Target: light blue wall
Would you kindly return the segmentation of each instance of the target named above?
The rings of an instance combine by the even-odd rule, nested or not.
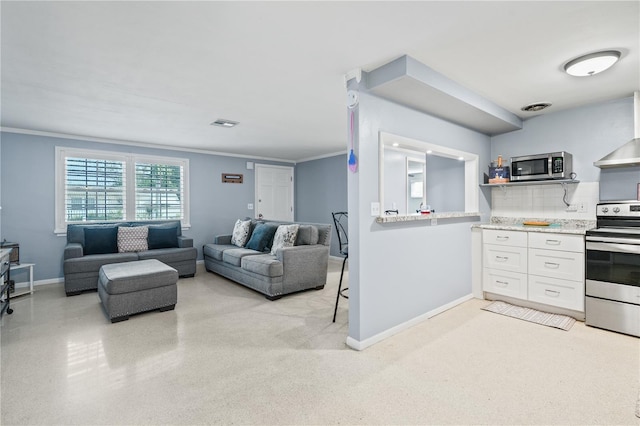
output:
[[[331,212],[347,211],[347,154],[298,163],[295,170],[295,190],[296,220],[304,222],[327,223],[333,224]],[[331,256],[339,256],[337,237],[335,231],[331,234]]]
[[[202,245],[213,241],[214,234],[229,234],[236,219],[240,217],[253,216],[253,211],[247,209],[247,203],[254,203],[254,170],[246,170],[246,161],[250,159],[159,149],[21,134],[2,132],[0,178],[2,214],[2,238],[20,243],[21,261],[37,264],[34,270],[35,281],[62,278],[62,255],[66,238],[54,235],[54,192],[55,146],[78,147],[89,149],[146,154],[151,155],[185,158],[189,159],[190,167],[191,229],[185,230],[184,234],[194,239],[194,245],[198,250],[198,258],[202,259]],[[221,173],[244,173],[244,184],[221,184]],[[292,164],[258,160],[252,160],[260,163],[286,165]]]
[[[357,113],[358,133],[356,147],[359,164],[358,174],[349,174],[350,271],[349,276],[350,299],[349,304],[349,338],[360,343],[458,299],[471,294],[471,234],[469,221],[439,222],[438,226],[428,226],[427,222],[379,225],[371,215],[371,203],[378,201],[378,135],[381,131],[477,154],[481,165],[490,162],[490,140],[487,136],[362,92]],[[480,195],[480,211],[485,216],[490,215],[487,197]],[[483,175],[480,169],[478,179]]]
[[[522,130],[491,137],[491,155],[494,160],[500,155],[507,159],[513,156],[560,151],[567,151],[573,154],[574,168],[578,180],[586,182],[600,182],[600,199],[605,200],[636,199],[636,186],[640,179],[640,167],[616,169],[598,169],[593,163],[633,138],[633,98],[630,97],[568,110],[544,114],[525,121]]]

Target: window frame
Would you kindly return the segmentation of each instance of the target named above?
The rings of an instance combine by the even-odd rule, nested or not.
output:
[[[190,228],[189,166],[189,160],[184,158],[169,157],[111,151],[94,150],[55,146],[55,224],[54,233],[65,236],[68,223],[89,223],[102,221],[89,221],[67,222],[65,210],[66,166],[66,157],[118,161],[124,162],[125,184],[125,199],[124,208],[126,216],[121,221],[136,221],[136,163],[146,163],[176,166],[181,166],[183,171],[182,176],[182,198],[183,217],[180,222],[183,229]],[[168,219],[156,219],[163,222]]]

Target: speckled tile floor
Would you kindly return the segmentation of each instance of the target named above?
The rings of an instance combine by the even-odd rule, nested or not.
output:
[[[38,286],[34,295],[16,300],[14,314],[1,319],[1,425],[39,424],[461,424],[640,424],[634,414],[640,376],[640,339],[591,328],[578,322],[567,332],[522,321],[480,310],[488,301],[472,300],[360,352],[347,348],[347,303],[343,298],[336,323],[331,322],[340,264],[331,262],[329,282],[324,290],[306,292],[270,302],[256,293],[200,269],[195,278],[180,280],[176,310],[143,314],[117,324],[108,323],[100,307],[97,292],[66,298],[61,285]]]

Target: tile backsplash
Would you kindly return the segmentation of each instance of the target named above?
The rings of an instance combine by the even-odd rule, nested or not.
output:
[[[491,216],[513,217],[546,218],[596,220],[596,214],[595,208],[599,200],[599,182],[581,182],[576,184],[565,184],[523,185],[499,187],[493,187],[491,191],[492,205]],[[564,201],[565,197],[570,206],[566,205]],[[565,187],[567,191],[565,196]]]

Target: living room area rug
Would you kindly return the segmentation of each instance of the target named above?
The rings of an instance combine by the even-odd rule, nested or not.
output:
[[[502,301],[495,301],[480,309],[531,322],[568,331],[572,327],[576,320],[569,316],[544,312],[533,309],[510,304]]]

